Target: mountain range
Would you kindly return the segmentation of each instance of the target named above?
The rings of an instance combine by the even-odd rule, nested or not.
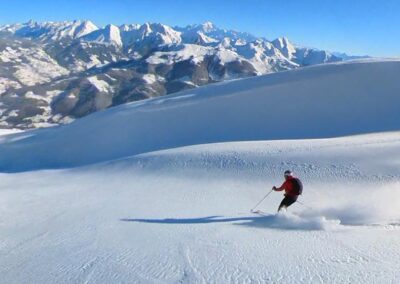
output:
[[[26,23],[0,26],[0,128],[34,128],[69,122],[75,119],[106,108],[124,103],[160,96],[216,82],[254,76],[312,65],[346,60],[355,58],[342,53],[333,53],[323,50],[298,46],[285,37],[279,38],[272,41],[243,32],[222,29],[209,22],[202,24],[183,27],[172,27],[157,23],[110,25],[100,28],[90,21],[36,22],[31,21]]]

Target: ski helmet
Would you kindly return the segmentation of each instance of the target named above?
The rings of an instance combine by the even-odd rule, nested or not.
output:
[[[293,172],[289,170],[287,170],[284,172],[284,176],[286,177],[290,177],[293,176]]]

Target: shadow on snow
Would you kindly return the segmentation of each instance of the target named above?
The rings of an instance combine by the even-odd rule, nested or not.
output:
[[[226,223],[239,222],[233,224],[236,225],[251,227],[280,229],[289,230],[324,230],[324,224],[319,221],[313,220],[305,220],[298,217],[293,218],[291,215],[281,214],[276,214],[274,215],[257,216],[235,217],[211,216],[195,218],[176,218],[154,219],[133,219],[125,218],[119,220],[126,222],[150,223],[161,224],[199,224],[222,223]]]

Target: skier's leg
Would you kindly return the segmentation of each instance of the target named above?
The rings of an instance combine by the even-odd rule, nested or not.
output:
[[[279,204],[278,212],[282,209],[284,208],[285,209],[291,205],[296,202],[296,200],[298,199],[294,198],[288,196],[285,196],[285,197],[282,201],[280,205]]]
[[[288,200],[286,204],[286,207],[289,207],[290,206],[297,201],[297,198],[289,197],[288,196]]]
[[[283,200],[281,202],[278,208],[278,212],[279,212],[283,209],[286,209],[287,207],[287,197],[285,196]]]

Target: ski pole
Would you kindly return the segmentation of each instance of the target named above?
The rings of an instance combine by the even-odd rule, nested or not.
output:
[[[270,189],[272,190],[268,192],[263,198],[263,199],[256,204],[253,209],[249,210],[252,212],[253,212],[255,208],[259,205],[268,197],[271,192],[272,194],[273,189]]]
[[[309,209],[313,210],[314,209],[309,206],[297,200],[297,204],[298,203]]]

